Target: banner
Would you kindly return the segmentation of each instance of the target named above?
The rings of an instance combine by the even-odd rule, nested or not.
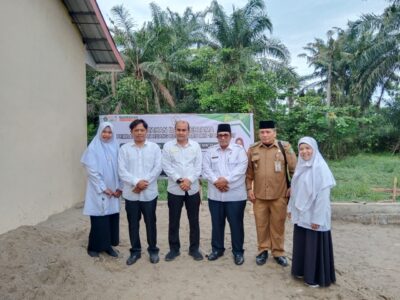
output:
[[[116,132],[116,136],[119,143],[122,144],[132,141],[129,125],[132,121],[139,118],[145,120],[148,124],[147,139],[156,143],[162,148],[166,142],[175,138],[175,122],[179,120],[184,120],[189,122],[190,126],[190,138],[198,142],[204,152],[210,146],[217,143],[216,135],[217,133],[217,127],[219,123],[230,123],[232,131],[232,143],[241,143],[244,147],[247,150],[254,141],[253,114],[249,113],[228,113],[224,114],[156,114],[134,115],[103,115],[99,116],[100,123],[107,121],[112,123]]]

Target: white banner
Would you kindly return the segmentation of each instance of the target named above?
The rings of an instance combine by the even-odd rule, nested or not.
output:
[[[200,144],[204,152],[209,146],[217,143],[216,137],[218,124],[223,123],[230,123],[232,131],[232,142],[238,143],[242,142],[243,146],[247,150],[254,141],[253,114],[249,113],[228,113],[226,114],[157,114],[135,115],[103,115],[99,116],[100,123],[107,121],[112,123],[116,132],[118,143],[123,144],[132,141],[129,125],[134,119],[144,119],[149,125],[147,136],[148,140],[155,142],[162,147],[166,142],[175,138],[175,131],[174,127],[177,120],[184,120],[189,122],[190,126],[190,138],[196,141]]]

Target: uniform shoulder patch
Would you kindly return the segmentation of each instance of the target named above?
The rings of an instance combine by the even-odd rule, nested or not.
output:
[[[291,146],[289,142],[285,141],[280,141],[282,144],[286,152],[288,152],[290,154],[294,153],[293,147]]]
[[[280,141],[283,146],[285,147],[290,146],[289,142],[285,141],[281,141],[283,140]]]
[[[250,148],[253,148],[259,146],[261,142],[259,141],[255,143],[251,145],[250,144]]]

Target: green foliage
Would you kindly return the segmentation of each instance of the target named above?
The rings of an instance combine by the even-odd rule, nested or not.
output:
[[[399,83],[400,58],[400,5],[397,1],[389,5],[381,15],[371,14],[364,15],[357,20],[348,24],[348,28],[344,29],[336,28],[327,32],[327,40],[325,41],[319,38],[303,47],[307,53],[301,54],[314,69],[313,73],[305,78],[314,80],[308,87],[321,87],[326,93],[326,102],[337,106],[346,105],[356,105],[366,111],[373,102],[373,96],[378,90],[381,96],[377,100],[376,106],[380,108],[384,92],[389,91],[391,86]]]
[[[91,137],[97,125],[98,114],[172,112],[190,113],[231,112],[253,112],[256,126],[261,119],[275,119],[279,126],[279,137],[295,144],[300,137],[307,135],[317,138],[323,153],[330,158],[340,158],[361,152],[400,151],[399,48],[399,3],[395,2],[381,15],[367,15],[352,23],[344,30],[337,28],[328,32],[326,41],[319,39],[307,44],[305,56],[315,71],[307,78],[317,80],[305,88],[301,88],[301,80],[288,62],[289,54],[283,44],[267,36],[273,27],[267,15],[264,1],[250,0],[241,8],[236,8],[228,15],[216,1],[212,1],[209,9],[203,12],[194,12],[189,8],[181,15],[169,10],[163,10],[155,3],[150,4],[152,19],[137,30],[129,14],[123,6],[113,7],[112,33],[126,63],[126,70],[117,76],[113,95],[110,73],[87,72],[88,132]],[[377,90],[381,91],[373,108],[372,93]],[[388,92],[390,99],[385,99]]]
[[[280,138],[288,140],[295,145],[300,138],[304,136],[313,136],[318,142],[322,153],[329,158],[336,159],[361,152],[378,152],[389,151],[393,142],[399,140],[394,137],[393,133],[397,132],[381,111],[371,110],[367,112],[361,112],[357,106],[328,107],[322,103],[322,98],[312,95],[299,98],[297,105],[292,108],[287,113],[287,106],[280,106],[275,112],[275,118],[278,122]]]
[[[87,133],[88,141],[87,139],[88,144],[90,143],[96,134],[97,133],[97,129],[95,125],[95,124],[92,123],[88,123],[87,126]]]
[[[167,178],[159,178],[158,181],[158,187],[159,195],[158,199],[162,201],[163,201],[167,200],[168,192],[167,193],[168,182]],[[203,180],[201,180],[201,200],[207,200],[207,181]]]
[[[87,99],[87,112],[88,134],[88,140],[90,141],[94,134],[92,135],[94,128],[96,128],[98,123],[98,116],[104,114],[111,114],[116,106],[116,101],[112,94],[111,81],[111,77],[110,73],[103,73],[90,70],[87,70],[86,75]]]
[[[147,81],[139,80],[129,76],[125,77],[118,81],[116,97],[117,101],[121,103],[120,113],[125,114],[137,114],[155,111],[154,104],[149,100],[151,96],[151,88]]]

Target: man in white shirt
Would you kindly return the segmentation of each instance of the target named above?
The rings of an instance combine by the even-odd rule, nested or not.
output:
[[[158,144],[146,140],[148,124],[142,119],[137,119],[130,124],[131,135],[134,141],[123,145],[120,150],[118,160],[118,173],[124,185],[122,194],[125,201],[125,207],[127,214],[129,229],[130,242],[131,242],[130,256],[127,261],[127,265],[131,265],[137,261],[141,256],[141,246],[139,232],[139,226],[142,214],[145,221],[149,254],[151,263],[157,263],[159,259],[157,243],[156,211],[158,192],[157,179],[162,170],[161,165],[161,151]]]
[[[227,219],[230,226],[231,234],[232,251],[235,264],[240,266],[244,261],[244,251],[243,247],[244,239],[244,226],[243,222],[247,196],[245,181],[246,172],[248,161],[245,149],[240,145],[231,142],[231,128],[229,124],[219,124],[217,131],[218,144],[209,148],[206,153],[203,162],[203,178],[208,179],[208,202],[211,216],[212,226],[212,241],[211,239],[212,251],[208,256],[208,260],[212,261],[217,259],[225,253],[224,240],[225,220]]]
[[[163,169],[168,177],[168,187],[169,227],[168,236],[170,249],[165,258],[166,261],[171,261],[180,255],[180,247],[179,232],[181,213],[184,203],[186,208],[190,227],[190,241],[189,254],[196,260],[202,260],[203,256],[199,250],[200,235],[199,218],[199,207],[200,203],[199,184],[199,177],[201,173],[202,159],[202,155],[200,145],[189,138],[190,128],[188,121],[176,121],[175,128],[176,139],[168,142],[163,146],[162,165]]]

